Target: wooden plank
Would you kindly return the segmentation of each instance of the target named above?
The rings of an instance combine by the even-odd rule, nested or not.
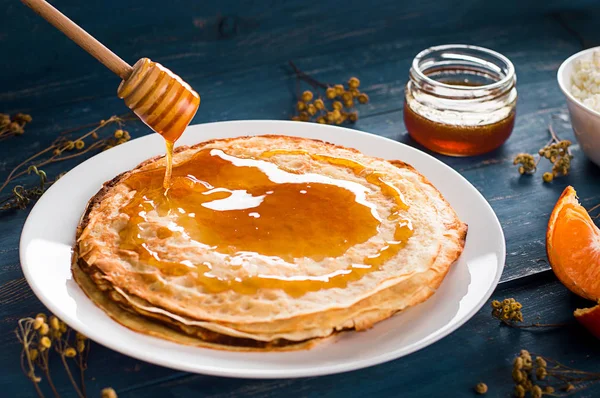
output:
[[[514,22],[516,18],[526,19],[544,12],[560,9],[567,5],[571,8],[583,7],[593,4],[593,0],[540,2],[511,0],[489,12],[481,10],[486,6],[475,2],[453,3],[451,8],[433,0],[405,3],[400,6],[393,0],[378,1],[377,7],[364,7],[362,3],[331,0],[323,4],[313,4],[309,7],[300,0],[281,2],[262,2],[229,0],[205,4],[182,1],[170,1],[168,10],[158,12],[151,2],[142,7],[136,2],[121,2],[118,7],[111,7],[104,3],[82,3],[71,1],[57,1],[55,5],[105,43],[131,62],[142,56],[191,59],[201,68],[212,65],[211,69],[261,62],[274,56],[289,56],[289,51],[303,50],[305,54],[315,53],[314,43],[318,43],[319,51],[326,52],[339,45],[352,45],[383,40],[396,36],[396,32],[412,33],[426,25],[428,31],[462,30],[480,24],[491,24],[499,21]],[[10,78],[14,67],[21,67],[19,77],[42,82],[48,74],[69,78],[83,70],[102,71],[101,67],[38,17],[21,5],[10,0],[1,0],[6,17],[0,31],[0,44],[4,54],[11,54],[11,62],[0,65],[0,83],[17,88],[23,86]],[[28,46],[20,43],[31,43],[36,50],[34,55]],[[485,18],[471,18],[484,13]]]

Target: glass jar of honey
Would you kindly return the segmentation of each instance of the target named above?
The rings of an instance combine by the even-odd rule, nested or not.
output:
[[[405,91],[404,118],[405,125],[411,137],[426,148],[441,154],[456,156],[470,156],[482,154],[498,148],[508,139],[514,126],[517,95],[515,70],[510,60],[495,51],[470,45],[443,45],[429,48],[418,54],[413,61]]]

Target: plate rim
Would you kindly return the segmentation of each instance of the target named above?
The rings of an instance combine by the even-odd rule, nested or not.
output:
[[[493,215],[494,227],[498,230],[501,243],[498,253],[496,273],[488,289],[477,303],[460,319],[447,329],[439,328],[428,338],[399,353],[395,349],[380,355],[363,358],[347,363],[328,364],[323,367],[317,367],[310,369],[284,369],[280,371],[247,368],[243,370],[223,367],[215,367],[209,364],[198,365],[183,361],[172,360],[171,357],[158,359],[144,351],[131,350],[97,334],[90,336],[95,342],[124,355],[156,365],[193,373],[213,376],[256,379],[276,379],[323,376],[348,372],[381,364],[410,355],[437,342],[455,332],[474,316],[485,304],[496,288],[504,270],[506,259],[506,242],[503,230],[497,215],[485,197],[463,176],[451,167],[427,153],[404,143],[379,135],[346,127],[305,123],[308,128],[328,130],[338,130],[345,134],[349,132],[366,138],[401,146],[405,151],[417,153],[428,161],[436,163],[452,172],[455,176],[463,180],[474,194],[482,201],[488,211]],[[19,245],[20,266],[28,284],[36,296],[48,310],[67,323],[71,317],[65,315],[58,305],[54,304],[52,300],[41,292],[35,283],[29,267],[25,265],[25,238],[30,229],[34,229],[34,217],[36,208],[43,200],[43,195],[32,208],[22,228]],[[224,125],[258,125],[263,124],[278,125],[298,125],[297,121],[275,120],[230,120],[191,125],[187,128],[208,128]],[[70,170],[68,174],[85,167],[92,159],[111,150],[94,155]],[[127,146],[135,142],[152,140],[156,134],[151,133],[126,143],[120,146]],[[248,136],[273,135],[272,133],[258,134],[239,134],[239,137]],[[353,148],[344,144],[336,144],[335,140],[322,139],[322,141]],[[276,134],[292,136],[283,131]],[[52,185],[47,191],[53,190],[56,186]],[[207,140],[226,138],[208,138]],[[253,356],[260,353],[248,353]],[[318,350],[318,346],[310,350]],[[164,340],[149,336],[160,341]]]

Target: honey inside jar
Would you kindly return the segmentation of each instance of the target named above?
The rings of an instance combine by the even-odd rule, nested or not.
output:
[[[375,270],[403,247],[412,234],[412,227],[409,221],[400,219],[397,211],[406,208],[398,191],[379,177],[370,177],[378,187],[389,186],[383,193],[392,198],[396,205],[397,227],[393,239],[375,251],[361,263],[324,275],[295,275],[291,278],[261,274],[229,279],[215,277],[209,263],[193,264],[187,261],[173,260],[167,249],[168,245],[155,244],[149,245],[148,241],[159,242],[174,238],[186,238],[213,251],[227,255],[233,264],[236,258],[261,257],[278,258],[292,265],[295,259],[306,257],[318,261],[328,257],[340,257],[352,246],[365,242],[377,234],[381,221],[374,205],[367,200],[368,188],[355,182],[335,179],[315,174],[297,174],[286,171],[265,159],[276,154],[265,155],[264,159],[238,158],[217,149],[203,149],[188,160],[174,166],[170,188],[165,192],[162,186],[164,167],[133,174],[125,182],[136,193],[122,211],[129,219],[120,233],[120,249],[135,252],[139,260],[158,268],[165,275],[172,276],[193,274],[198,282],[208,291],[219,292],[231,289],[241,293],[253,293],[262,288],[282,289],[294,296],[327,288],[341,287]],[[366,171],[363,165],[331,157],[330,162],[342,163],[342,167],[356,168],[357,173]],[[170,221],[161,224],[159,219]],[[367,175],[377,175],[371,171]]]
[[[404,108],[404,122],[408,132],[415,141],[427,148],[438,153],[453,156],[471,156],[486,153],[499,147],[508,139],[512,132],[515,120],[515,111],[510,112],[505,118],[494,122],[470,125],[461,123],[461,121],[448,117],[445,123],[431,120],[417,113],[405,101]],[[444,81],[444,84],[458,86],[477,87],[483,84],[467,81],[456,81]]]
[[[478,47],[461,45],[436,46],[426,50],[415,57],[410,73],[410,79],[405,89],[404,120],[407,131],[416,142],[437,153],[453,156],[472,156],[489,152],[499,147],[509,138],[514,126],[517,95],[515,86],[516,80],[512,63],[503,56],[490,50]]]

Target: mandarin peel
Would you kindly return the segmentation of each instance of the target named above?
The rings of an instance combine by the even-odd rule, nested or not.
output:
[[[580,205],[574,187],[568,186],[563,192],[556,204],[551,214],[546,233],[546,249],[549,262],[558,279],[572,292],[584,298],[596,302],[600,299],[600,231],[586,210]]]

